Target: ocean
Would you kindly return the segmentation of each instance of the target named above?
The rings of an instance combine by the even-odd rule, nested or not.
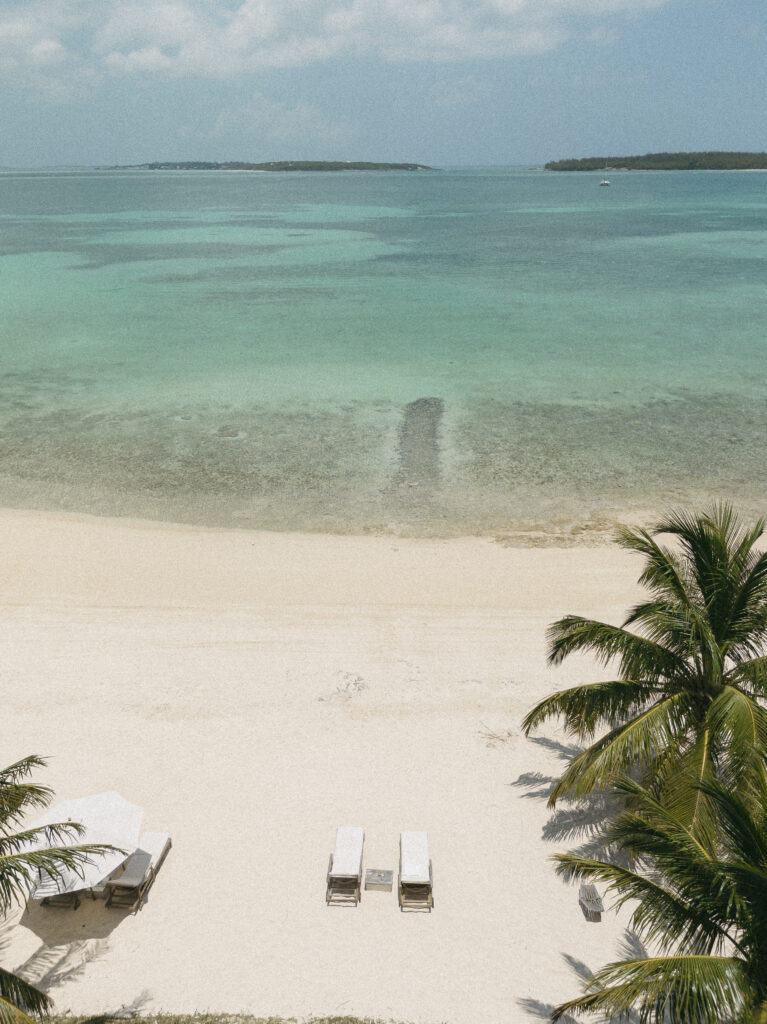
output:
[[[729,499],[749,513],[766,509],[767,381],[767,173],[637,172],[615,174],[605,189],[598,174],[474,169],[427,172],[276,173],[115,171],[0,173],[0,378],[0,505],[242,528],[425,536],[486,535],[523,541],[568,542],[674,505]]]

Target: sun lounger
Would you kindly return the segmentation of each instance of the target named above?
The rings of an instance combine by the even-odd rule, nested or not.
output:
[[[80,887],[82,883],[80,878],[71,871],[66,871],[60,876],[49,875],[46,871],[39,871],[37,884],[31,893],[30,898],[35,901],[40,901],[40,905],[46,907],[62,907],[76,910],[79,906],[82,893]]]
[[[604,912],[604,906],[601,898],[594,884],[582,884],[579,889],[579,903],[586,919],[592,922],[600,922],[602,912]]]
[[[92,900],[105,899],[109,896],[109,886],[111,881],[113,880],[111,875],[110,875],[87,890],[87,894]]]
[[[118,879],[123,873],[125,862],[124,862],[86,891],[91,900],[106,900],[110,893],[110,884]]]
[[[330,857],[327,878],[326,903],[337,905],[358,905],[361,893],[362,863],[364,837],[364,829],[357,827],[339,827],[337,830],[335,848]]]
[[[107,882],[106,907],[127,908],[133,911],[139,908],[144,901],[147,893],[154,881],[157,873],[171,846],[170,836],[164,833],[144,833],[139,842],[139,848],[127,859],[123,873]]]
[[[71,892],[59,893],[48,896],[44,896],[41,900],[41,905],[47,907],[63,907],[75,910],[80,906],[80,893],[77,891],[69,891]]]
[[[434,903],[433,896],[432,866],[429,856],[427,833],[423,832],[407,831],[400,834],[399,904],[402,911],[411,910],[431,911]]]

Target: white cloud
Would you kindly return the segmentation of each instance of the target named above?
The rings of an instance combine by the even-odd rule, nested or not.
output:
[[[129,74],[173,69],[174,63],[172,58],[166,54],[157,46],[147,46],[125,53],[113,51],[107,54],[102,61],[104,67],[115,73]]]
[[[262,68],[292,67],[336,59],[443,62],[540,53],[563,45],[570,36],[586,34],[595,27],[592,19],[640,13],[676,0],[229,0],[122,0],[113,4],[99,0],[4,0],[0,16],[0,68],[17,69],[46,66],[100,68],[117,75],[175,74],[226,78]]]
[[[649,9],[658,8],[667,4],[669,0],[550,0],[552,6],[582,14],[606,14],[623,12],[636,13]]]
[[[62,44],[57,40],[44,38],[39,40],[30,47],[30,56],[33,63],[40,66],[48,66],[62,63],[66,58],[66,51]]]
[[[93,38],[94,48],[97,52],[109,52],[116,48],[136,47],[142,45],[170,46],[175,47],[192,44],[206,28],[206,20],[198,15],[186,0],[166,0],[162,2],[149,4],[142,0],[112,4],[107,8],[106,17],[99,19]]]
[[[266,143],[275,144],[298,144],[311,148],[312,144],[320,144],[330,148],[347,145],[354,140],[355,130],[343,121],[330,119],[318,109],[309,104],[291,104],[272,100],[257,92],[246,104],[222,111],[217,118],[212,136],[219,140],[230,139],[238,144],[262,145]]]

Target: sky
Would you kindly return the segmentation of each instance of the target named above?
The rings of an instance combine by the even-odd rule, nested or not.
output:
[[[344,160],[409,161],[444,167],[536,165],[564,157],[686,150],[767,150],[767,0],[0,0],[0,167],[133,164],[157,160]]]

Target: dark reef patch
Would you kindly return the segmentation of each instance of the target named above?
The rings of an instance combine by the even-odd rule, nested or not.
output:
[[[396,478],[396,484],[432,488],[440,483],[440,446],[439,435],[444,406],[442,399],[433,397],[418,398],[406,406],[399,433],[399,463]]]

